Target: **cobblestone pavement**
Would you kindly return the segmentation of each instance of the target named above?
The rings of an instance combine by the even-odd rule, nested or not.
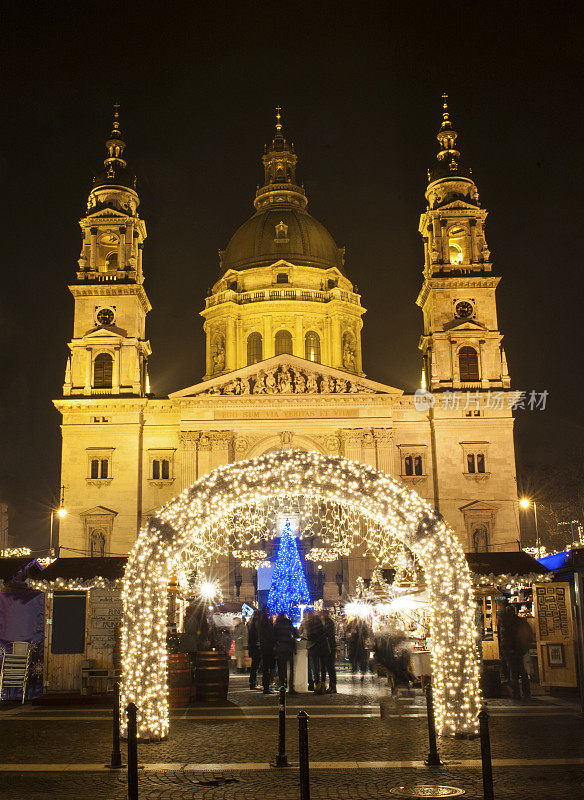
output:
[[[427,730],[422,696],[404,697],[399,704],[389,703],[383,685],[370,678],[363,685],[342,678],[340,694],[329,696],[297,696],[288,705],[287,750],[291,763],[297,760],[297,728],[294,716],[300,707],[309,712],[310,758],[318,767],[311,770],[311,798],[351,800],[362,798],[390,798],[389,790],[398,785],[435,784],[462,787],[469,798],[482,798],[479,741],[439,739],[439,751],[447,766],[429,769],[421,764],[427,753]],[[144,765],[140,778],[140,797],[155,800],[194,798],[202,800],[285,800],[298,797],[298,769],[272,770],[266,765],[275,755],[277,743],[277,696],[247,691],[243,680],[234,678],[227,708],[200,706],[176,712],[171,721],[171,735],[166,742],[139,745],[139,762]],[[0,798],[39,800],[46,798],[113,800],[126,797],[125,775],[100,770],[109,759],[111,748],[111,711],[95,709],[6,707],[0,714]],[[496,798],[525,800],[569,797],[584,800],[584,718],[573,703],[542,697],[519,705],[508,699],[489,703]],[[355,764],[359,762],[417,762],[398,766]],[[388,715],[379,715],[380,699]],[[556,760],[573,761],[564,765]]]

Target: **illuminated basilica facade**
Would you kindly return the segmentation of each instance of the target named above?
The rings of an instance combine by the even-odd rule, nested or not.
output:
[[[255,212],[235,233],[220,256],[219,275],[201,311],[206,339],[206,362],[203,380],[160,399],[149,394],[147,364],[151,349],[146,334],[146,317],[151,307],[145,288],[142,256],[146,235],[134,174],[128,169],[116,112],[103,170],[96,175],[81,226],[83,238],[78,269],[70,287],[76,306],[62,397],[54,402],[62,417],[62,481],[68,513],[60,528],[61,555],[117,555],[129,552],[142,525],[157,509],[215,467],[280,448],[297,448],[359,460],[404,482],[439,510],[458,534],[465,550],[512,550],[519,535],[510,381],[497,320],[496,289],[500,279],[494,275],[485,235],[485,217],[471,173],[462,166],[456,137],[445,105],[436,163],[429,172],[425,206],[419,225],[424,254],[423,280],[417,302],[422,311],[422,391],[412,395],[364,376],[361,343],[363,308],[343,253],[324,226],[307,212],[307,196],[296,177],[297,156],[285,137],[278,114],[274,138],[263,156],[264,182],[254,195]],[[323,567],[321,581],[325,599],[353,590],[357,576],[370,576],[374,563],[359,553]],[[253,598],[253,575],[230,557],[220,568],[226,593]]]

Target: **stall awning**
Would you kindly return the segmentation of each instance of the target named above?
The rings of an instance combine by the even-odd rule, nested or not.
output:
[[[109,557],[61,557],[57,559],[44,569],[40,578],[43,582],[50,583],[58,580],[67,581],[90,581],[99,577],[107,582],[122,579],[127,561],[127,556],[111,556]]]
[[[522,551],[510,551],[508,552],[496,552],[466,553],[467,562],[471,571],[478,575],[499,575],[503,576],[510,575],[516,576],[529,575],[549,575],[549,570],[530,555]]]

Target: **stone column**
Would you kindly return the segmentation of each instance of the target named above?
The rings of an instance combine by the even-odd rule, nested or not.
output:
[[[348,429],[341,432],[341,437],[343,444],[343,452],[346,458],[352,460],[361,461],[362,459],[361,449],[362,429]]]
[[[183,490],[191,486],[197,480],[197,443],[200,433],[199,431],[187,431],[185,432],[179,432],[179,442],[181,450],[181,488]]]
[[[207,433],[202,433],[198,441],[197,454],[197,479],[209,473],[212,469],[212,442],[210,437]]]
[[[138,244],[137,268],[137,275],[140,279],[142,276],[142,262],[143,246],[143,242]]]
[[[305,358],[305,351],[303,339],[303,334],[302,315],[296,313],[295,318],[295,343],[293,349],[293,354],[301,358]]]
[[[324,351],[321,355],[322,364],[323,363],[333,367],[332,342],[331,319],[327,316],[324,321]]]
[[[124,270],[126,263],[126,226],[120,226],[119,229],[118,259],[118,270]]]
[[[235,321],[234,317],[230,315],[227,319],[226,324],[226,370],[231,371],[235,369],[236,351]]]
[[[389,475],[393,474],[393,429],[374,429],[377,447],[377,469]]]
[[[270,358],[274,355],[274,343],[272,337],[272,332],[271,317],[265,314],[264,319],[263,348],[263,360]]]
[[[235,368],[238,369],[246,366],[247,362],[246,353],[244,348],[243,335],[243,325],[242,321],[239,317],[236,321],[235,329],[236,343],[236,363]]]
[[[113,365],[112,378],[112,393],[118,394],[120,389],[121,355],[121,350],[118,346],[114,351]]]
[[[362,442],[362,462],[376,469],[377,469],[376,451],[375,444],[375,439],[372,432],[368,430],[363,433]]]
[[[211,347],[212,347],[211,340],[211,336],[212,330],[206,321],[203,326],[206,337],[205,345],[206,347],[206,376],[210,378],[213,372],[212,358]]]
[[[342,357],[341,326],[341,322],[339,316],[335,315],[332,321],[332,343],[331,366],[334,368],[343,368]]]
[[[360,322],[355,332],[356,340],[356,369],[357,373],[363,373],[362,364],[362,345],[361,338],[362,322]]]
[[[220,431],[211,433],[210,435],[212,451],[211,466],[212,469],[229,463],[229,447],[232,437],[231,431]]]
[[[489,375],[489,371],[487,361],[487,357],[485,351],[485,340],[481,339],[479,341],[479,351],[478,355],[479,363],[479,376],[482,388],[489,388],[490,384],[488,379]]]
[[[436,216],[432,219],[433,225],[433,242],[434,248],[437,252],[439,261],[443,259],[443,250],[442,235],[439,218]]]
[[[90,229],[90,270],[96,270],[97,254],[97,228],[94,227]]]
[[[470,237],[469,240],[469,262],[474,263],[478,261],[478,256],[476,244],[476,219],[470,219],[469,222]]]
[[[86,351],[86,360],[85,381],[84,394],[89,395],[91,394],[92,378],[92,351],[88,348]]]

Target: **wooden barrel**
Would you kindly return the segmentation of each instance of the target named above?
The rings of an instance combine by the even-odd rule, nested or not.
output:
[[[169,705],[173,708],[188,706],[191,695],[191,669],[189,656],[185,653],[173,653],[168,655],[168,663],[167,667],[168,679],[168,687]]]
[[[221,702],[227,699],[229,679],[229,663],[227,654],[220,650],[198,651],[197,656],[197,664],[195,672],[196,699],[200,701],[213,702]]]

